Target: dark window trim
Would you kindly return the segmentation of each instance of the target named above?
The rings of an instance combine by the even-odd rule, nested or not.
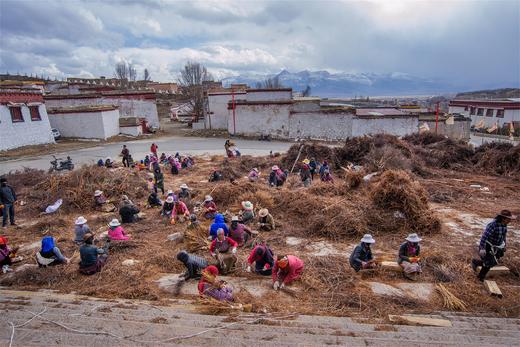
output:
[[[491,117],[491,119],[494,115],[494,109],[486,109],[485,114],[486,117]]]
[[[10,106],[9,109],[11,117],[12,123],[20,123],[25,121],[23,116],[22,107],[20,106]],[[13,111],[14,109],[18,109],[20,113],[20,118],[22,119],[15,119],[13,115]]]
[[[42,120],[41,115],[39,110],[39,106],[28,106],[29,108],[30,113],[31,121],[40,121]],[[35,117],[33,117],[33,109],[35,109],[37,114],[37,118]]]
[[[497,118],[504,118],[505,114],[505,110],[501,109],[498,109],[496,115]]]

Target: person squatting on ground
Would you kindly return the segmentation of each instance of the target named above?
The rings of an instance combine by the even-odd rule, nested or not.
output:
[[[258,222],[259,224],[259,229],[262,231],[271,231],[275,229],[275,222],[273,217],[266,208],[260,209]]]
[[[94,237],[92,233],[88,233],[84,235],[84,244],[80,248],[80,258],[79,269],[80,273],[87,275],[92,275],[100,271],[106,263],[108,258],[108,249],[111,242],[107,240],[103,248],[99,248],[93,245],[93,241]]]
[[[173,224],[177,222],[183,223],[185,221],[190,217],[190,212],[185,203],[175,198],[174,199],[174,207],[172,212],[171,221]]]
[[[206,195],[202,207],[203,205],[203,214],[206,219],[213,219],[216,215],[217,211],[217,207],[213,200],[213,199],[210,195]]]
[[[214,222],[210,225],[209,236],[209,240],[213,240],[217,237],[217,233],[218,229],[223,229],[225,236],[229,236],[229,230],[226,224],[225,223],[224,216],[221,214],[216,214],[214,220]]]
[[[160,207],[162,206],[162,202],[157,195],[157,193],[153,192],[151,192],[148,197],[148,206],[151,208],[156,207]]]
[[[203,258],[193,254],[189,254],[185,251],[180,251],[177,255],[177,259],[183,263],[186,268],[186,271],[181,277],[186,281],[192,278],[195,279],[200,279],[202,271],[208,266],[207,260]]]
[[[304,264],[302,260],[295,256],[291,255],[279,255],[272,271],[272,277],[273,287],[275,290],[282,289],[287,285],[296,280],[300,278],[304,268]]]
[[[285,183],[287,176],[285,172],[280,169],[277,165],[274,165],[268,179],[269,185],[272,187],[281,187]]]
[[[256,182],[260,178],[260,174],[258,169],[257,168],[253,168],[248,175],[248,178],[250,182]]]
[[[413,233],[408,235],[405,242],[401,245],[399,249],[398,258],[397,262],[403,269],[403,273],[405,277],[409,279],[413,279],[412,275],[418,273],[422,273],[421,265],[419,264],[420,258],[420,247],[419,243],[423,240],[415,233]]]
[[[15,208],[14,206],[17,199],[15,191],[12,187],[7,184],[7,179],[3,177],[0,180],[0,205],[3,205],[2,212],[2,227],[6,227],[8,218],[9,218],[10,225],[15,226]]]
[[[261,245],[257,245],[251,252],[247,260],[248,264],[246,271],[251,273],[251,266],[254,262],[255,264],[254,272],[263,276],[271,276],[272,274],[274,263],[274,255],[271,249],[267,245],[263,244]]]
[[[238,245],[240,247],[246,246],[250,246],[252,241],[252,230],[245,225],[239,222],[238,216],[233,216],[231,222],[229,234],[229,237],[235,241]]]
[[[211,265],[203,270],[201,278],[198,284],[198,290],[200,296],[208,296],[220,301],[233,301],[233,297],[232,288],[227,287],[225,282],[218,280],[219,271],[215,266]]]
[[[371,234],[365,234],[361,240],[361,243],[355,247],[349,259],[350,266],[357,272],[361,270],[376,268],[376,264],[372,254],[371,248],[371,244],[376,243]]]
[[[140,211],[126,195],[122,195],[122,200],[120,206],[119,213],[121,217],[121,222],[124,223],[134,223],[138,221],[139,219],[138,215]]]
[[[209,249],[211,256],[215,258],[217,262],[217,266],[222,274],[226,274],[234,268],[237,261],[237,256],[236,256],[238,244],[232,239],[226,236],[225,235],[224,230],[220,228],[217,232],[217,237],[212,242]]]
[[[255,217],[253,204],[249,201],[242,201],[241,204],[242,209],[239,213],[240,218],[243,224],[248,224],[253,221]]]
[[[486,227],[481,237],[479,245],[479,255],[480,259],[472,259],[472,267],[474,271],[477,271],[477,266],[481,267],[478,277],[480,281],[484,281],[485,278],[490,269],[498,264],[498,260],[505,255],[506,247],[507,225],[516,218],[509,210],[502,210]]]
[[[117,219],[113,219],[108,225],[109,227],[108,232],[108,236],[110,240],[119,241],[125,241],[129,240],[131,236],[125,231],[121,225],[121,224]]]
[[[19,248],[18,247],[14,248],[10,248],[8,245],[8,241],[7,238],[0,236],[0,265],[2,268],[2,272],[5,273],[11,271],[10,266],[10,265],[20,259],[16,256],[16,254]]]
[[[87,223],[87,219],[86,219],[82,216],[81,216],[76,219],[75,223],[75,227],[74,231],[75,235],[74,242],[80,246],[83,242],[83,237],[86,233],[90,233],[91,232],[89,227]]]
[[[55,239],[51,236],[46,236],[42,238],[40,251],[36,253],[36,260],[39,267],[43,267],[65,263],[69,264],[69,259],[63,256],[59,248],[55,244]]]

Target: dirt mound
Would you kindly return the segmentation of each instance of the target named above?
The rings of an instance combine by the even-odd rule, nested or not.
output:
[[[52,204],[59,199],[63,199],[63,203],[60,209],[61,212],[75,212],[88,210],[93,207],[93,195],[96,190],[102,190],[107,198],[113,201],[119,201],[123,194],[129,196],[130,199],[143,198],[146,191],[146,184],[144,179],[140,177],[138,173],[134,171],[128,172],[125,168],[107,170],[106,168],[94,166],[83,166],[82,168],[63,174],[46,174],[43,179],[30,190],[28,194],[28,204],[36,211],[43,211],[48,206]],[[121,174],[123,169],[126,174]]]
[[[495,173],[501,175],[516,175],[520,174],[520,145],[514,146],[508,143],[501,143],[496,142],[492,143],[486,143],[476,149],[472,161],[475,166],[489,173]]]

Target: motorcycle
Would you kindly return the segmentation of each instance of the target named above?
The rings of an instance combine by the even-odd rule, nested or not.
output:
[[[58,171],[67,170],[72,171],[74,168],[74,163],[73,165],[72,160],[68,155],[66,160],[62,160],[62,158],[57,158],[53,155],[52,155],[54,159],[50,162],[51,166],[50,171]],[[59,164],[58,166],[58,162],[59,160]]]

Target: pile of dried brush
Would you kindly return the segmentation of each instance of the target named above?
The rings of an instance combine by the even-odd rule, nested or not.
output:
[[[47,174],[45,171],[36,169],[28,168],[26,167],[22,170],[18,170],[7,174],[2,176],[2,177],[7,179],[9,185],[13,187],[17,191],[24,187],[31,187],[41,182],[46,178]]]
[[[64,212],[73,212],[89,210],[94,206],[94,194],[95,190],[102,190],[107,198],[118,202],[122,195],[127,195],[131,199],[142,198],[146,190],[146,181],[136,172],[121,168],[119,169],[107,170],[106,168],[94,166],[83,166],[82,168],[63,174],[46,174],[43,180],[34,186],[28,194],[28,203],[30,207],[35,206],[34,210],[43,210],[60,198],[64,200],[60,210]]]
[[[450,310],[461,311],[466,311],[467,309],[467,304],[463,301],[458,298],[447,289],[444,285],[440,283],[436,285],[436,290],[441,296],[443,300],[443,306],[448,309]]]
[[[260,186],[259,183],[244,182],[240,182],[240,184],[236,184],[228,182],[223,183],[217,183],[212,192],[211,191],[211,195],[216,203],[220,210],[222,210],[222,206],[227,207],[232,205],[238,202],[240,202],[239,198],[248,195],[250,196],[256,193]],[[267,189],[267,184],[262,188]]]
[[[483,170],[488,173],[495,173],[501,175],[520,175],[520,145],[514,146],[508,143],[498,143],[487,143],[477,148],[473,157],[472,161],[476,167]]]
[[[304,143],[302,144],[296,144],[290,147],[286,154],[282,160],[282,166],[288,170],[290,170],[297,158],[301,147],[301,153],[299,157],[298,162],[300,162],[307,158],[309,160],[313,158],[317,161],[322,162],[325,160],[329,160],[329,165],[333,165],[335,162],[335,155],[334,150],[330,147],[322,145],[315,143]]]
[[[447,138],[445,136],[436,134],[437,133],[430,131],[426,131],[428,132],[416,133],[403,137],[402,139],[407,142],[414,145],[427,145],[442,141]]]

